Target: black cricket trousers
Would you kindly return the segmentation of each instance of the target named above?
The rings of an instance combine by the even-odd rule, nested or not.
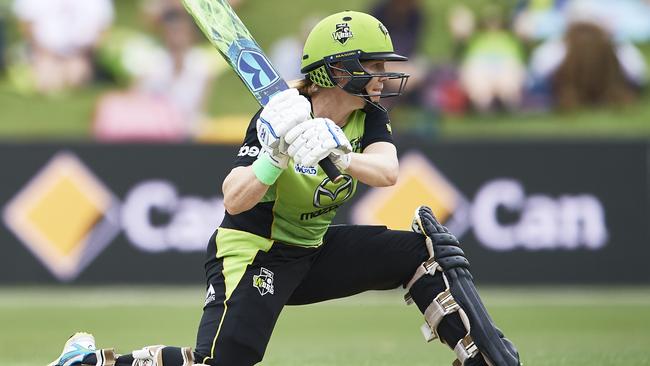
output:
[[[414,232],[390,230],[383,226],[332,225],[328,230],[321,246],[315,248],[290,245],[271,241],[245,232],[220,228],[212,236],[208,245],[209,257],[206,262],[207,292],[203,315],[199,326],[195,351],[196,362],[216,366],[251,366],[261,361],[279,315],[285,305],[301,305],[350,296],[369,290],[393,289],[408,283],[418,266],[428,258],[423,236]],[[445,286],[440,277],[425,276],[410,291],[422,312]],[[448,340],[455,343],[465,332],[458,317],[442,320],[450,324]],[[439,327],[439,331],[444,340],[444,332]]]

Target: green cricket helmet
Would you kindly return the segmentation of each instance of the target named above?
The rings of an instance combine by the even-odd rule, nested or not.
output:
[[[306,74],[316,85],[327,88],[338,86],[349,93],[370,100],[365,88],[373,77],[383,77],[400,80],[400,86],[397,91],[381,93],[379,97],[388,97],[401,95],[409,75],[402,73],[391,72],[373,73],[369,72],[362,66],[361,62],[371,60],[396,61],[406,61],[408,58],[395,53],[391,38],[386,28],[379,20],[368,14],[352,11],[344,11],[330,16],[319,22],[311,31],[305,43],[301,67],[301,72]],[[340,75],[335,75],[334,70],[340,71]]]

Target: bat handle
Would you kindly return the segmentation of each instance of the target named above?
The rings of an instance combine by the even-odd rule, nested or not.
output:
[[[330,179],[330,181],[334,182],[338,182],[342,177],[342,174],[330,159],[331,158],[327,157],[322,160],[319,163],[320,166]]]

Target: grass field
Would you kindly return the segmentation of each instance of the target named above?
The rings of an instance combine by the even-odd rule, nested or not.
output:
[[[138,287],[76,288],[14,288],[0,288],[0,366],[20,366],[45,365],[59,354],[61,346],[70,334],[81,329],[95,333],[99,347],[115,347],[122,353],[150,344],[190,345],[194,343],[196,325],[199,321],[203,290],[197,287],[165,287],[143,288]],[[525,365],[539,366],[616,365],[650,365],[650,288],[526,288],[488,288],[481,291],[497,323],[518,345]],[[453,360],[452,353],[438,343],[426,344],[417,330],[422,320],[415,308],[407,308],[401,300],[401,292],[374,292],[352,298],[303,307],[289,307],[282,314],[263,363],[268,366],[327,365],[391,366],[402,365],[449,366]]]

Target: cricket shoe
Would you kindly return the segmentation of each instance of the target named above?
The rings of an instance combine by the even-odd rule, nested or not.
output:
[[[64,348],[60,357],[47,366],[69,366],[82,365],[82,362],[87,355],[97,353],[98,359],[96,364],[100,365],[106,364],[103,362],[107,355],[110,359],[114,358],[113,350],[102,350],[96,353],[95,338],[89,333],[78,332],[71,336],[65,344]]]

